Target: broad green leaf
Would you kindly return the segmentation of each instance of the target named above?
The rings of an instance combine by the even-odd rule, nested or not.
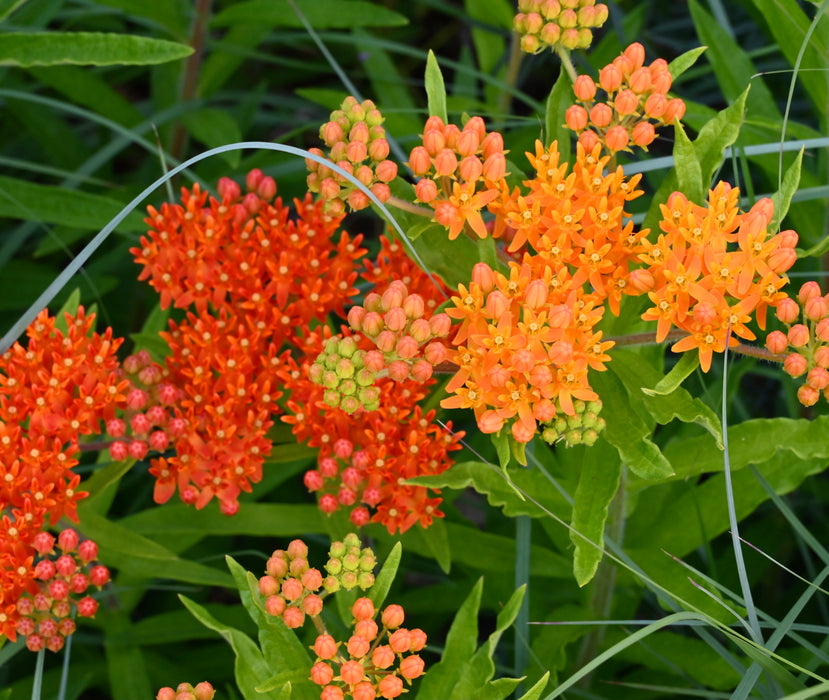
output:
[[[0,175],[0,217],[37,221],[64,225],[90,230],[90,238],[94,229],[103,229],[121,210],[124,205],[114,199],[59,187],[31,183]],[[132,212],[120,225],[121,231],[144,231],[146,226],[140,213]]]
[[[556,140],[561,163],[567,162],[570,158],[572,133],[566,126],[565,115],[568,108],[573,104],[574,98],[572,84],[566,71],[562,70],[559,75],[548,96],[546,103],[544,142],[548,148]]]
[[[446,235],[446,229],[442,226],[430,220],[423,220],[405,229],[406,234],[410,241],[414,241],[419,238],[422,234],[428,230],[432,230],[439,235],[441,234]]]
[[[674,126],[675,140],[673,152],[675,171],[677,175],[677,189],[686,195],[691,202],[702,203],[704,187],[709,183],[703,181],[701,165],[694,146],[687,136],[681,123],[675,119]]]
[[[182,115],[181,120],[193,137],[208,148],[212,148],[241,141],[242,135],[238,125],[232,116],[226,111],[213,108],[203,108],[196,111],[187,112]],[[241,157],[241,151],[229,151],[222,154],[222,158],[233,168],[237,167]]]
[[[131,643],[120,643],[111,639],[107,633],[103,644],[109,678],[114,700],[132,700],[136,698],[151,697],[152,693],[152,687],[147,670],[141,647]],[[107,624],[105,628],[107,632],[111,632],[118,636],[129,627],[130,621],[128,616],[123,610],[107,614]]]
[[[453,697],[453,689],[462,678],[465,667],[475,653],[478,634],[478,616],[483,588],[483,579],[478,579],[473,589],[458,611],[450,627],[440,662],[430,668],[421,683],[417,697],[421,700],[448,699]]]
[[[259,18],[248,21],[232,24],[224,35],[222,40],[215,48],[207,54],[200,72],[198,94],[203,97],[210,96],[225,85],[244,62],[249,54],[255,50],[269,35],[273,28],[271,24],[263,22]],[[215,19],[210,24],[215,24]]]
[[[85,509],[82,502],[78,508],[82,533],[98,544],[101,560],[130,576],[153,578],[164,578],[197,584],[227,587],[232,586],[233,582],[230,576],[219,570],[194,562],[181,559],[165,547],[134,532],[117,523]]]
[[[687,70],[694,65],[700,56],[707,50],[707,46],[701,46],[687,51],[677,57],[668,64],[668,68],[671,76],[674,81]]]
[[[625,385],[630,393],[636,395],[640,390],[645,395],[642,399],[642,404],[651,416],[659,423],[664,425],[675,419],[688,423],[695,423],[706,429],[717,441],[717,446],[722,447],[722,427],[719,417],[710,407],[699,399],[691,396],[689,392],[676,385],[671,393],[663,393],[649,390],[642,385],[653,383],[660,376],[659,372],[640,355],[622,350],[617,350],[614,354],[610,369]],[[698,355],[693,355],[694,359],[698,360]],[[688,352],[682,357],[688,357]]]
[[[87,479],[81,483],[82,490],[89,493],[89,498],[93,498],[107,487],[116,482],[134,466],[136,460],[132,459],[122,461],[112,462],[98,469]]]
[[[297,6],[314,29],[344,29],[362,27],[402,26],[408,23],[408,19],[403,15],[377,4],[358,0],[295,0]],[[303,28],[302,23],[287,0],[249,0],[233,3],[214,17],[211,23],[214,27],[224,27],[239,23],[261,24],[270,27],[284,27]]]
[[[387,556],[383,565],[376,577],[374,586],[370,589],[368,596],[374,604],[376,609],[381,608],[387,596],[396,575],[402,555],[402,545],[398,541]]]
[[[600,435],[619,451],[622,462],[626,464],[634,474],[642,478],[651,480],[660,479],[673,475],[673,470],[669,462],[650,438],[651,432],[650,428],[628,404],[627,393],[619,379],[609,372],[593,374],[591,380],[592,387],[602,398],[602,415],[606,421],[606,430]]]
[[[447,124],[446,90],[443,77],[437,60],[433,51],[429,50],[427,60],[425,74],[425,89],[427,94],[428,110],[430,116],[438,116]]]
[[[783,176],[781,190],[775,193],[772,198],[774,205],[774,213],[772,221],[769,226],[770,231],[777,231],[788,212],[793,195],[797,192],[800,183],[801,169],[804,150],[802,147],[796,159],[786,170]]]
[[[794,0],[752,0],[775,40],[777,46],[793,67],[802,49],[803,53],[797,79],[805,88],[819,113],[824,113],[827,105],[827,83],[825,77],[826,72],[829,67],[829,24],[825,15],[806,44],[806,34],[812,21],[803,11]]]
[[[603,555],[605,525],[608,515],[608,507],[618,489],[621,475],[622,466],[617,454],[605,444],[598,443],[592,447],[598,453],[585,460],[574,497],[572,527],[570,538],[575,547],[573,564],[576,581],[581,588],[594,577]]]
[[[96,0],[96,4],[120,9],[127,15],[133,15],[146,18],[166,28],[175,36],[186,37],[189,31],[192,13],[186,3],[178,2],[148,2],[144,0]]]
[[[179,595],[180,600],[195,618],[199,620],[202,624],[220,634],[231,647],[236,657],[234,669],[237,685],[245,698],[257,698],[257,700],[290,700],[284,696],[279,695],[274,691],[260,693],[256,690],[258,686],[263,685],[271,678],[272,674],[260,651],[254,642],[246,635],[237,629],[224,624],[211,615],[204,607],[196,603],[185,596]]]
[[[432,523],[428,528],[413,528],[410,532],[410,537],[415,538],[422,539],[425,547],[441,568],[447,575],[450,571],[452,562],[452,557],[447,528],[446,524],[443,518],[435,518]]]
[[[666,395],[671,393],[677,389],[686,378],[696,370],[699,365],[699,357],[698,353],[691,353],[687,352],[682,354],[676,365],[661,379],[657,383],[653,388],[642,387],[642,391],[646,394],[651,395]]]
[[[502,430],[497,433],[490,434],[490,439],[496,451],[501,469],[506,475],[506,470],[510,463],[511,459],[511,451],[509,445],[509,430]]]
[[[521,696],[520,700],[539,700],[549,681],[550,675],[547,671],[534,685]]]
[[[191,47],[174,42],[124,34],[85,32],[57,32],[15,33],[0,34],[0,65],[14,65],[24,67],[54,65],[144,65],[157,64],[180,59],[190,55],[194,51]]]
[[[706,188],[712,181],[714,174],[720,166],[723,160],[723,152],[737,141],[745,117],[746,103],[750,91],[748,87],[735,98],[728,107],[721,111],[711,120],[702,127],[693,143],[702,171],[702,181]]]

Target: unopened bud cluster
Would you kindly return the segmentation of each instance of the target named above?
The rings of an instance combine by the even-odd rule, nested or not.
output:
[[[345,99],[340,108],[331,113],[330,120],[320,128],[320,136],[328,149],[327,154],[317,147],[309,150],[316,155],[326,157],[343,170],[352,175],[382,202],[386,202],[391,194],[388,184],[397,176],[397,165],[388,159],[389,147],[382,124],[384,119],[372,101],[366,100],[361,103],[350,96]],[[305,159],[308,170],[307,184],[309,191],[320,194],[325,201],[328,213],[336,215],[344,213],[346,204],[354,211],[366,208],[371,203],[367,195],[343,176],[328,167],[310,159]]]
[[[189,429],[186,421],[173,415],[173,407],[180,398],[181,391],[170,383],[163,381],[168,371],[153,361],[146,349],[128,357],[122,363],[123,373],[129,384],[125,391],[126,405],[123,417],[114,417],[106,421],[106,434],[114,440],[108,447],[113,460],[119,461],[129,458],[141,460],[151,451],[162,453],[167,449],[172,438],[183,435]]]
[[[541,438],[550,444],[564,442],[568,446],[581,445],[592,446],[606,426],[605,419],[600,416],[602,405],[600,400],[585,402],[581,400],[576,400],[572,403],[575,410],[574,415],[559,415],[553,420],[541,426]]]
[[[309,367],[309,378],[315,383],[325,387],[323,399],[326,404],[350,414],[358,410],[372,411],[379,408],[380,390],[374,386],[375,376],[384,366],[382,355],[376,351],[366,351],[358,348],[356,340],[352,337],[335,336],[328,340],[323,350]]]
[[[213,687],[209,682],[203,681],[194,686],[188,683],[180,683],[174,690],[171,686],[162,688],[157,692],[156,700],[213,700],[215,695],[215,691]]]
[[[316,638],[313,648],[317,658],[311,669],[311,681],[322,687],[321,700],[343,700],[347,697],[356,700],[394,699],[405,693],[404,686],[423,674],[425,663],[417,653],[425,647],[427,636],[421,629],[409,629],[402,627],[405,617],[403,607],[395,604],[387,606],[378,617],[374,604],[369,598],[358,598],[352,606],[353,622],[353,633],[345,643],[338,642],[328,633],[321,634]]]
[[[288,627],[293,629],[301,627],[304,623],[306,615],[317,616],[322,612],[323,604],[321,596],[317,594],[323,587],[323,575],[319,570],[310,566],[308,560],[308,546],[301,540],[297,539],[290,542],[286,550],[277,549],[273,552],[266,565],[266,574],[259,579],[259,589],[264,598],[264,609],[270,615],[281,618]]]
[[[606,21],[609,14],[607,6],[594,0],[519,0],[518,7],[519,11],[514,18],[513,27],[521,36],[521,49],[528,53],[537,53],[547,48],[561,47],[568,50],[588,48],[592,42],[593,30],[602,26]]]
[[[648,66],[644,66],[645,52],[641,44],[635,43],[627,47],[623,53],[600,71],[598,83],[588,75],[579,75],[573,87],[577,102],[566,111],[566,126],[578,134],[580,143],[590,152],[597,143],[602,143],[610,153],[630,149],[631,144],[646,149],[656,137],[656,127],[670,124],[684,116],[686,104],[679,98],[668,99],[667,95],[672,83],[672,77],[665,59],[657,59]]]
[[[352,330],[370,338],[378,348],[365,354],[365,367],[376,376],[387,376],[399,382],[412,378],[421,383],[431,379],[434,367],[444,361],[447,356],[446,346],[442,340],[448,336],[451,328],[451,320],[445,312],[426,317],[426,304],[419,294],[409,294],[406,286],[402,281],[396,280],[381,294],[371,293],[366,296],[362,306],[354,306],[348,311],[347,319]]]
[[[462,129],[453,124],[445,124],[439,116],[431,116],[425,123],[422,144],[411,151],[409,165],[414,175],[420,178],[415,188],[416,199],[435,209],[435,221],[450,229],[450,239],[454,239],[461,230],[453,228],[453,222],[464,220],[478,237],[485,238],[487,234],[480,211],[498,195],[498,184],[507,174],[503,138],[499,132],[487,132],[483,118],[475,116],[467,120]]]
[[[57,653],[64,647],[66,637],[74,633],[76,626],[72,616],[94,617],[99,603],[86,593],[90,586],[100,588],[110,580],[108,568],[93,563],[98,554],[97,545],[91,540],[80,541],[75,530],[67,529],[60,533],[57,540],[48,532],[40,532],[34,539],[34,546],[40,557],[34,567],[34,588],[24,594],[18,599],[16,607],[19,618],[16,625],[17,634],[26,638],[26,648],[36,652],[45,648]]]
[[[327,593],[334,593],[341,589],[351,590],[357,587],[365,591],[372,587],[375,581],[373,572],[377,564],[376,557],[372,549],[367,547],[362,548],[359,536],[354,533],[349,533],[343,540],[332,543],[329,553],[329,558],[325,566],[325,570],[328,574],[324,581],[323,585]]]
[[[812,406],[819,400],[821,393],[829,401],[829,294],[823,296],[817,282],[810,281],[801,286],[796,301],[788,296],[776,306],[776,317],[786,325],[787,331],[772,331],[766,338],[766,348],[773,353],[786,356],[783,365],[784,371],[792,377],[805,376],[805,382],[797,391],[798,400],[805,406]]]

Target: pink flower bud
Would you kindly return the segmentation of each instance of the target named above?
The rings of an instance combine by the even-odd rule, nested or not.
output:
[[[396,333],[403,330],[406,326],[408,321],[407,315],[402,306],[397,305],[390,307],[383,317],[385,328]]]
[[[150,431],[151,424],[147,416],[141,413],[138,413],[133,416],[130,421],[130,426],[134,435],[144,435]]]
[[[351,511],[349,518],[353,525],[359,528],[363,527],[369,523],[371,517],[368,509],[363,506],[359,506]]]
[[[41,555],[49,553],[53,550],[55,542],[55,538],[48,532],[43,531],[36,534],[33,540],[33,545],[36,551]]]
[[[424,347],[424,359],[432,365],[436,366],[445,361],[447,356],[447,352],[446,347],[441,343],[437,342],[433,342]]]
[[[402,360],[396,360],[388,364],[388,377],[394,381],[401,382],[407,380],[409,377],[409,364]]]
[[[98,608],[98,603],[93,598],[86,596],[77,602],[77,610],[78,616],[91,618],[95,616]]]
[[[133,410],[142,410],[147,404],[149,398],[146,392],[137,388],[130,391],[127,395],[126,399],[127,407]]]
[[[48,581],[54,577],[56,572],[55,565],[50,560],[41,560],[36,564],[34,571],[34,578],[39,580]]]
[[[127,458],[128,454],[128,449],[126,443],[119,441],[117,441],[110,444],[109,449],[110,455],[113,461],[121,461]]]
[[[128,453],[131,458],[138,460],[144,459],[148,452],[148,447],[147,443],[141,440],[132,440],[128,446]]]
[[[89,579],[92,584],[93,585],[100,588],[110,580],[110,573],[107,567],[101,565],[97,565],[90,570]]]
[[[48,587],[49,595],[55,600],[64,600],[69,594],[69,585],[64,579],[56,579],[51,581]]]
[[[241,195],[241,190],[238,184],[228,177],[222,177],[218,180],[217,189],[219,195],[223,203],[228,204],[237,200]]]
[[[323,476],[316,470],[308,470],[303,477],[303,482],[306,488],[311,492],[320,490],[324,484]]]
[[[78,545],[78,555],[80,560],[85,564],[96,559],[98,555],[98,548],[95,542],[91,540],[85,540]]]
[[[265,201],[271,201],[276,196],[277,186],[274,177],[266,176],[259,184],[256,191],[259,196]]]
[[[78,547],[79,539],[77,532],[70,528],[71,529],[66,529],[60,532],[58,536],[58,548],[64,552],[72,552]]]
[[[249,171],[246,177],[246,187],[248,191],[255,191],[264,176],[264,174],[261,169],[256,168]]]

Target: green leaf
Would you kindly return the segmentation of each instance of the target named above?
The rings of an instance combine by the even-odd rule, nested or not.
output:
[[[371,2],[356,0],[295,0],[297,6],[314,29],[343,29],[359,27],[377,27],[400,26],[408,24],[408,19],[403,15]],[[249,0],[244,2],[235,2],[214,17],[211,23],[214,27],[223,27],[239,23],[251,23],[265,25],[271,28],[279,26],[284,27],[302,28],[303,25],[287,0]]]
[[[257,700],[289,700],[285,696],[279,695],[275,692],[259,693],[256,688],[265,683],[273,676],[256,644],[244,633],[219,621],[204,608],[185,596],[179,595],[180,600],[191,613],[198,620],[205,626],[221,635],[233,650],[236,658],[234,668],[237,685],[245,698],[257,698]]]
[[[702,46],[689,50],[678,56],[667,65],[671,76],[674,81],[687,70],[694,65],[700,56],[707,50],[707,46]]]
[[[425,232],[430,229],[444,235],[446,234],[446,229],[442,226],[430,220],[423,220],[411,226],[406,229],[406,234],[410,241],[414,241],[420,237]]]
[[[673,475],[673,470],[669,462],[650,438],[651,430],[635,411],[631,410],[627,400],[627,393],[619,379],[610,372],[594,373],[591,379],[592,388],[603,398],[602,414],[607,424],[602,436],[619,451],[622,462],[626,464],[634,474],[642,478],[651,480],[660,479]]]
[[[107,633],[104,639],[104,649],[108,674],[113,695],[113,700],[131,700],[135,698],[150,697],[152,693],[152,687],[149,677],[142,649],[134,644],[117,641],[111,637],[110,633],[116,637],[122,637],[122,633],[129,628],[130,622],[128,615],[121,610],[108,616],[106,628]]]
[[[135,463],[135,459],[129,459],[108,464],[97,470],[87,479],[82,482],[81,488],[89,493],[89,498],[93,498],[107,487],[116,482],[133,467]]]
[[[124,34],[83,32],[56,32],[16,33],[0,34],[0,65],[14,65],[24,67],[54,65],[145,65],[158,64],[183,58],[193,53],[193,49],[183,44],[160,39],[154,39]]]
[[[438,698],[449,700],[453,695],[453,689],[462,678],[465,668],[475,651],[478,634],[478,616],[483,588],[483,579],[478,579],[473,589],[458,611],[450,627],[440,662],[431,668],[422,680],[417,697],[422,700],[434,700]]]
[[[687,377],[695,371],[699,365],[699,357],[698,353],[686,353],[682,354],[676,365],[671,369],[669,373],[659,380],[653,388],[642,387],[642,391],[646,394],[651,395],[666,395],[675,391]]]
[[[31,183],[0,175],[0,217],[43,222],[88,229],[103,229],[121,210],[124,204],[110,198],[59,187]],[[131,212],[120,225],[120,231],[144,231],[146,226],[140,213]]]
[[[442,518],[435,518],[432,523],[428,528],[416,528],[411,531],[411,536],[422,539],[426,548],[444,572],[447,574],[451,571],[452,557],[448,532],[446,524]]]
[[[196,111],[187,112],[182,115],[181,120],[193,137],[208,148],[212,148],[241,141],[242,135],[240,128],[232,116],[226,111],[213,108],[203,108]],[[236,168],[241,158],[241,151],[229,151],[222,154],[222,158],[227,161],[231,167]]]
[[[740,134],[740,130],[744,120],[747,99],[749,94],[749,86],[738,96],[731,103],[728,107],[721,111],[701,128],[694,142],[694,147],[699,160],[702,171],[702,181],[706,187],[712,181],[714,174],[723,162],[723,151],[735,143]]]
[[[701,165],[693,144],[687,136],[681,122],[674,120],[675,140],[673,154],[678,183],[677,189],[686,195],[690,201],[698,203],[703,202],[703,192],[707,182],[703,182]]]
[[[566,127],[565,116],[566,111],[573,102],[574,96],[572,90],[572,84],[566,71],[562,70],[551,90],[546,101],[544,143],[549,147],[553,141],[557,141],[560,163],[568,162],[571,151],[571,140],[572,132]]]
[[[387,556],[383,565],[377,576],[368,596],[375,605],[375,609],[379,609],[383,604],[394,580],[399,566],[402,555],[402,545],[398,541]]]
[[[196,584],[229,587],[233,585],[232,579],[222,571],[200,564],[182,559],[165,547],[134,532],[117,523],[92,512],[81,503],[78,509],[83,533],[98,544],[101,560],[118,569],[125,575],[147,578],[164,578]]]
[[[774,213],[772,221],[769,226],[769,231],[776,231],[780,226],[788,211],[793,196],[799,187],[804,150],[802,147],[796,159],[786,170],[783,176],[781,189],[772,196],[774,204]]]
[[[598,454],[585,460],[574,497],[572,527],[570,538],[575,547],[574,556],[574,572],[577,583],[581,587],[591,581],[603,556],[604,538],[604,529],[608,514],[608,507],[619,487],[622,466],[616,454]],[[598,442],[593,448],[601,446]],[[614,451],[604,449],[605,453]]]
[[[523,695],[521,696],[520,700],[539,700],[549,681],[550,675],[549,670]]]
[[[425,73],[425,89],[427,94],[428,106],[428,111],[430,116],[438,116],[447,124],[446,90],[443,77],[438,62],[432,50],[429,50],[427,58]]]
[[[490,439],[496,451],[501,469],[505,474],[511,460],[512,455],[509,444],[509,430],[502,430],[497,433],[490,434]]]
[[[18,8],[28,0],[0,0],[0,23],[6,19]]]

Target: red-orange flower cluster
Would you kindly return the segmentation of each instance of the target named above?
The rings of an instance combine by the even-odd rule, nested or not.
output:
[[[660,227],[663,232],[655,243],[642,238],[639,243],[639,260],[646,264],[648,295],[653,305],[641,318],[657,322],[657,342],[664,341],[672,325],[689,333],[671,348],[677,352],[698,349],[703,370],[709,370],[713,352],[723,352],[727,343],[734,346],[738,342],[733,335],[752,341],[756,336],[747,326],[754,312],[760,328],[765,328],[767,307],[776,307],[787,296],[779,290],[789,281],[785,273],[796,260],[795,246],[798,238],[794,231],[784,231],[775,235],[768,232],[774,210],[771,199],[761,199],[746,213],[739,212],[739,190],[721,181],[709,193],[707,207],[692,203],[681,193],[675,191],[661,208],[663,216]]]

